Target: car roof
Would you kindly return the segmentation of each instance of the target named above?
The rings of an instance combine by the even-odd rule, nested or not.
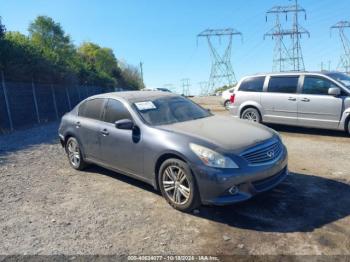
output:
[[[95,98],[112,98],[121,99],[125,100],[130,103],[145,101],[152,100],[163,97],[168,97],[179,96],[179,95],[172,93],[160,91],[125,91],[121,92],[113,92],[101,94],[90,97],[90,99]]]
[[[285,72],[275,72],[259,73],[247,76],[247,77],[251,77],[268,76],[279,76],[298,75],[328,75],[334,73],[341,73],[337,71],[287,71]]]

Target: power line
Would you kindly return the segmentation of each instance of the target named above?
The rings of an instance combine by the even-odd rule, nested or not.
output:
[[[210,52],[212,59],[211,71],[208,83],[208,94],[214,91],[216,87],[220,87],[225,85],[230,86],[234,85],[237,81],[235,75],[231,62],[232,40],[233,36],[238,35],[242,37],[242,33],[232,28],[228,28],[224,29],[208,29],[204,31],[197,35],[197,39],[202,37],[207,39],[208,44]],[[223,53],[219,52],[219,49],[215,46],[213,40],[219,38],[220,43],[225,39],[225,47]]]

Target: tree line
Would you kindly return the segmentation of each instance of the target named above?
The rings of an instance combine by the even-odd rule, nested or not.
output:
[[[27,35],[14,31],[6,31],[5,26],[0,22],[0,69],[5,75],[7,80],[28,82],[26,81],[33,81],[47,83],[63,84],[74,83],[84,85],[94,85],[110,87],[119,87],[131,89],[140,89],[144,87],[138,68],[125,63],[121,63],[115,56],[111,48],[102,47],[97,44],[90,42],[85,42],[78,46],[74,45],[70,36],[66,34],[61,25],[48,16],[38,16],[34,21],[29,24]]]

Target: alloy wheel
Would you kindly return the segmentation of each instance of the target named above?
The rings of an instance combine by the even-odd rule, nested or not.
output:
[[[174,165],[170,165],[172,166],[169,166],[165,169],[163,174],[162,181],[165,193],[166,193],[168,198],[174,203],[178,205],[182,205],[186,203],[189,199],[191,194],[190,184],[188,179],[184,170],[183,170],[179,167]]]
[[[74,167],[78,167],[80,163],[80,154],[79,147],[76,141],[72,139],[68,142],[67,150],[68,156],[71,163]]]
[[[250,111],[246,112],[243,116],[243,119],[245,119],[249,121],[256,122],[258,122],[258,117],[256,113],[252,111]]]

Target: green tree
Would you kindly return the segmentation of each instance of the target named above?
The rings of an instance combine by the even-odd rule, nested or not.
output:
[[[140,72],[137,67],[132,66],[127,64],[127,65],[124,66],[121,73],[123,86],[121,87],[125,87],[133,89],[140,89],[144,88],[144,84],[143,84]]]
[[[0,15],[0,39],[2,39],[4,37],[6,29],[4,25],[2,23],[2,19]]]
[[[100,79],[104,79],[112,84],[116,85],[118,81],[117,80],[121,75],[121,71],[118,65],[118,62],[114,54],[112,49],[100,47],[99,45],[89,42],[85,42],[78,48],[78,52],[83,60],[87,69],[94,73],[96,77]]]
[[[121,67],[111,48],[102,47],[93,43],[84,43],[78,48],[75,47],[71,40],[70,36],[66,34],[60,24],[56,22],[51,18],[46,16],[39,16],[28,26],[29,36],[24,35],[18,32],[6,32],[2,29],[0,20],[0,69],[5,71],[6,78],[16,81],[31,81],[31,80],[55,83],[71,83],[74,81],[83,84],[99,85],[109,87],[114,87],[118,86],[136,89],[140,89],[143,86],[138,70],[133,67],[128,65]]]
[[[56,67],[54,76],[53,77],[57,80],[61,80],[67,78],[71,78],[71,76],[79,72],[80,67],[79,60],[74,46],[69,36],[65,33],[60,24],[55,22],[52,18],[45,16],[38,16],[30,25],[28,29],[29,33],[29,37],[33,44],[43,54],[44,58],[52,62],[55,67]]]

